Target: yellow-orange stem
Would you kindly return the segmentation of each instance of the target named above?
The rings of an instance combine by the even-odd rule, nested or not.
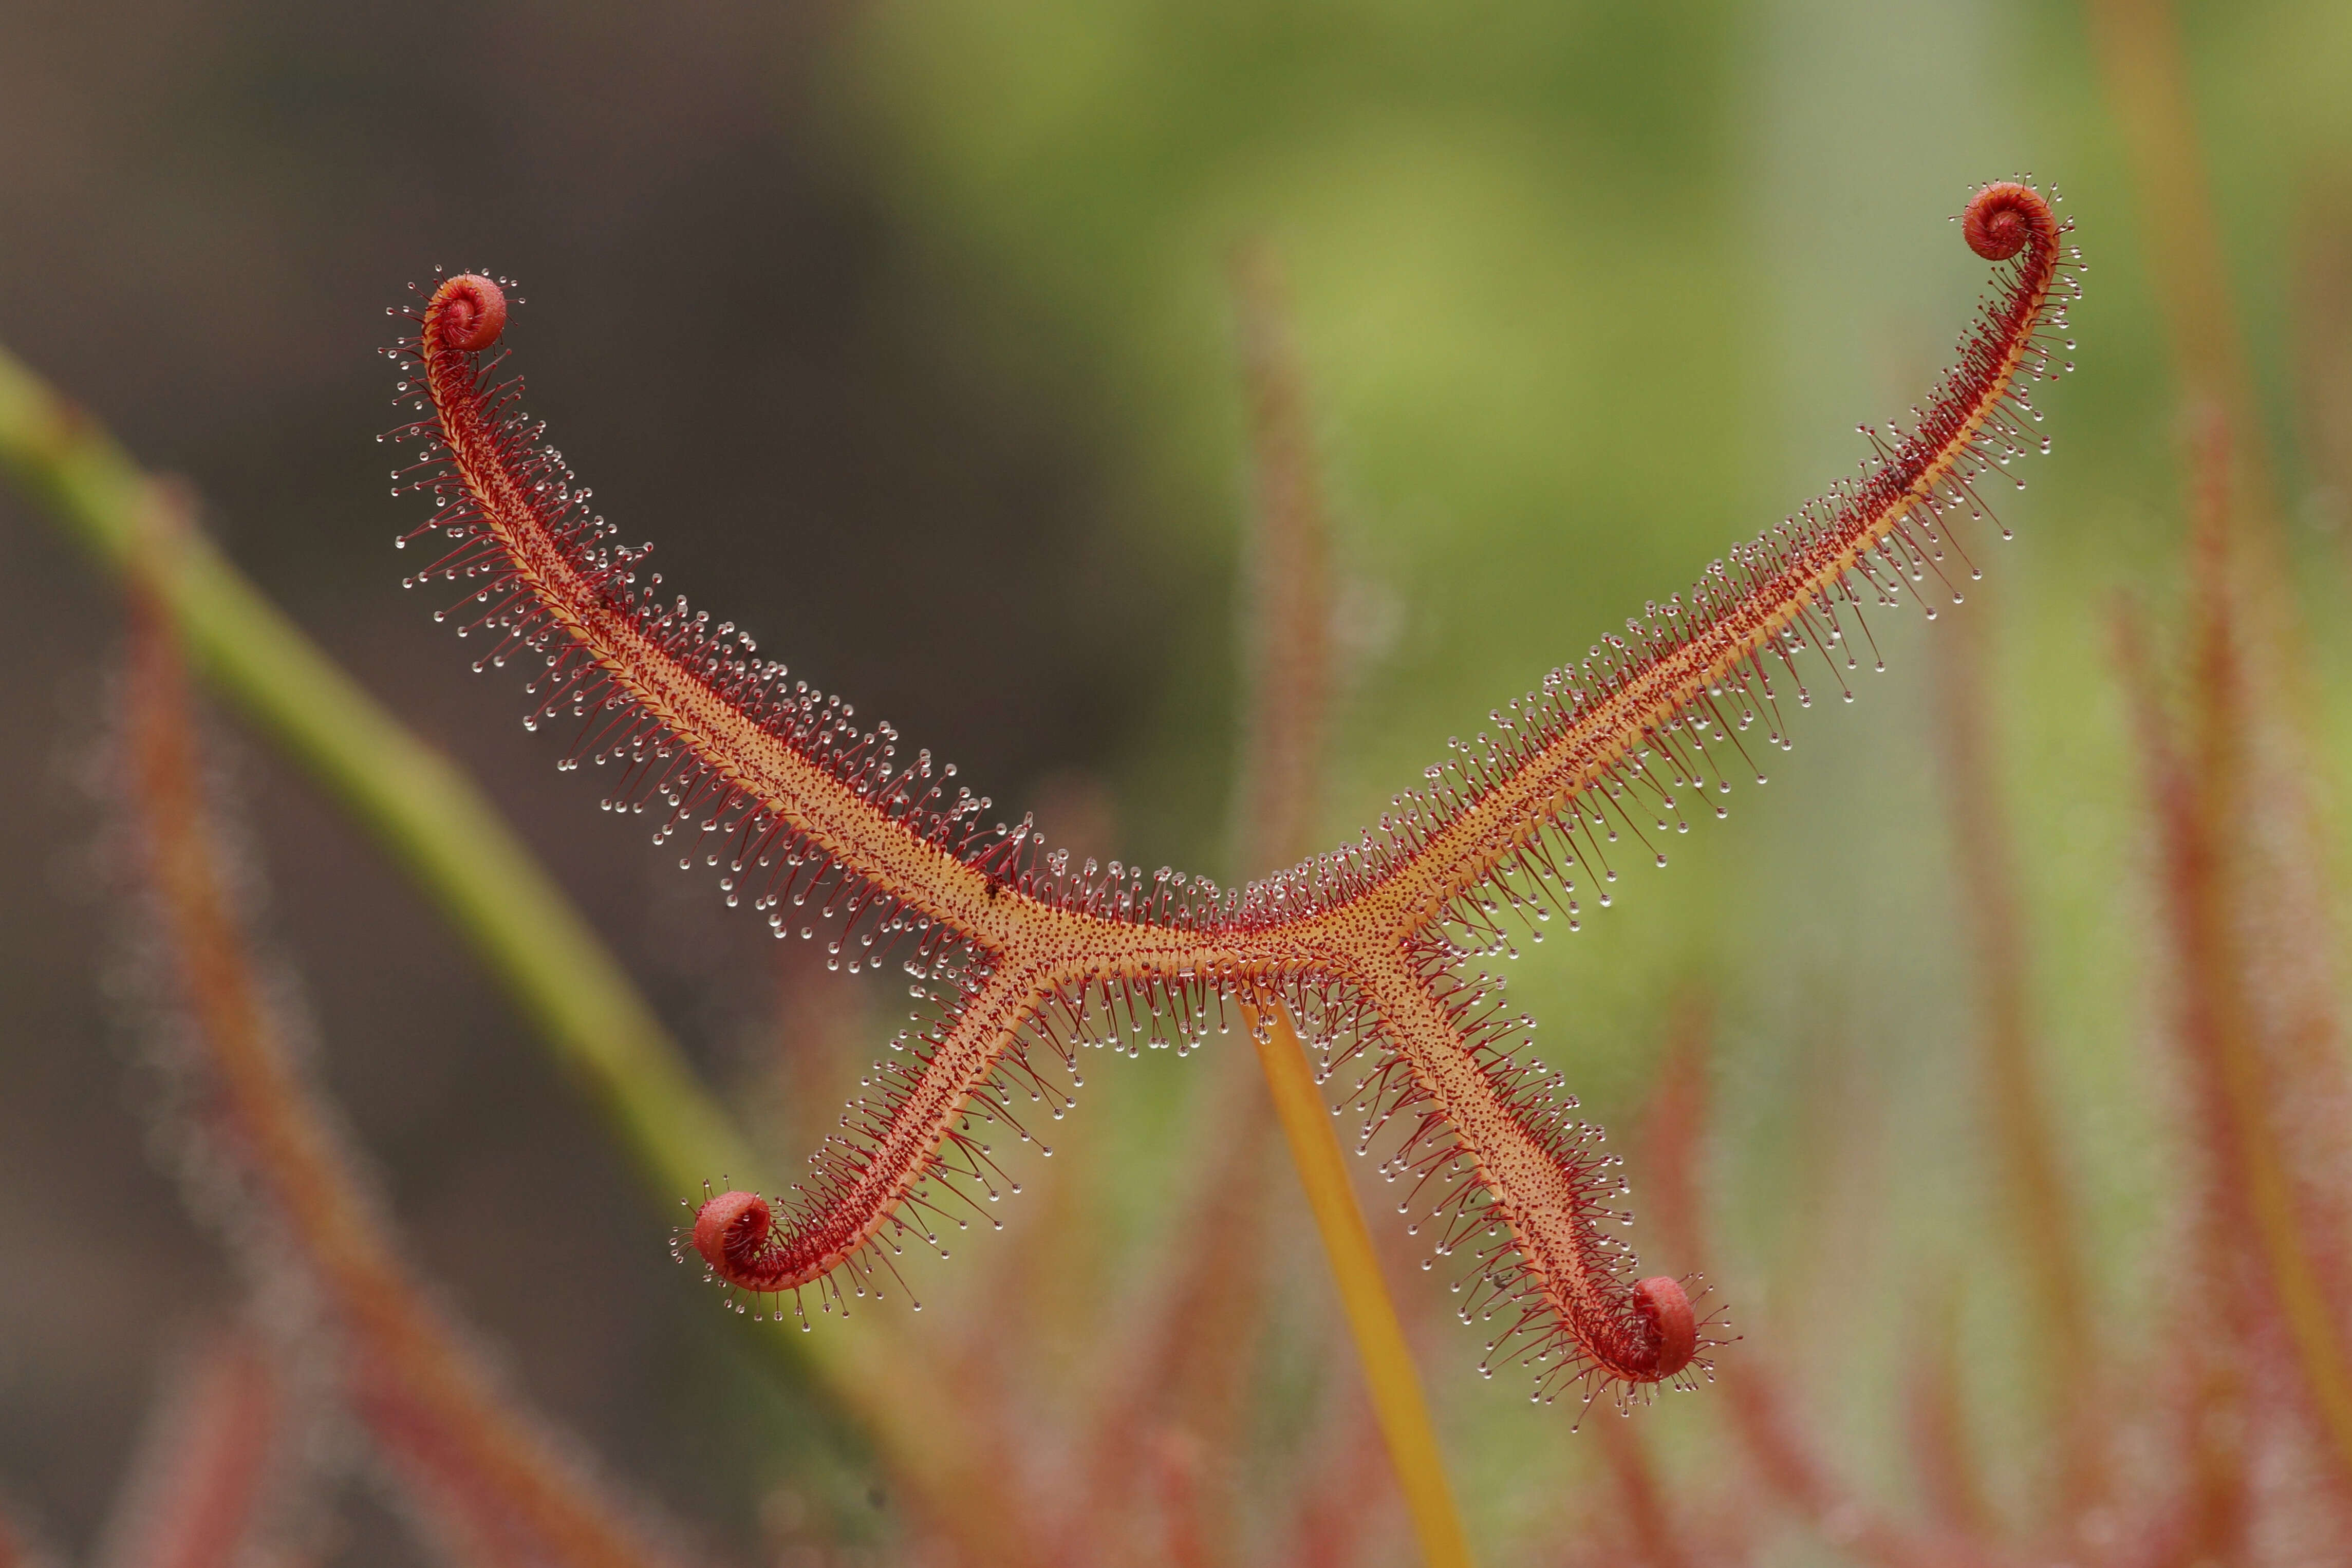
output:
[[[1376,1413],[1428,1568],[1468,1568],[1472,1562],[1418,1373],[1346,1168],[1345,1156],[1295,1027],[1286,1013],[1276,1006],[1263,1013],[1246,1009],[1260,1061],[1296,1167],[1316,1221],[1354,1339]]]

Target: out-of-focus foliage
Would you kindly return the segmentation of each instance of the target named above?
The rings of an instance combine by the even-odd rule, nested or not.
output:
[[[689,1039],[738,1088],[758,1089],[779,1152],[795,1151],[888,1026],[887,998],[845,1010],[666,858],[606,832],[579,784],[509,734],[509,695],[464,685],[383,547],[401,521],[364,437],[386,422],[375,361],[380,304],[434,259],[522,274],[518,331],[565,450],[631,533],[659,540],[667,570],[780,651],[1087,850],[1231,873],[1236,648],[1229,585],[1249,488],[1226,277],[1233,248],[1264,240],[1281,257],[1321,418],[1348,659],[1327,837],[1351,834],[1486,711],[1819,489],[1864,451],[1851,426],[1901,415],[1947,353],[1983,268],[1945,219],[1970,184],[2023,169],[2055,183],[2091,263],[2076,374],[2042,397],[2057,449],[1997,502],[2017,541],[1981,553],[1991,710],[2023,894],[2031,1004],[2104,1321],[2130,1342],[2158,1326],[2137,1310],[2176,1242],[2179,1163],[2147,829],[2105,609],[2117,589],[2179,598],[2184,465],[2178,397],[2142,258],[2172,214],[2143,211],[2072,6],[982,3],[845,8],[818,21],[695,7],[650,30],[640,13],[554,6],[358,20],[228,8],[171,26],[129,7],[0,20],[0,331],[218,508],[231,548],[414,721],[487,774]],[[1555,935],[1511,973],[1515,994],[1600,1121],[1630,1127],[1676,998],[1715,996],[1717,1257],[1643,1256],[1700,1268],[1866,1484],[1903,1499],[1897,1389],[1918,1346],[1925,1292],[1948,1288],[1996,1508],[2026,1499],[2042,1411],[1972,1056],[1978,1025],[1945,824],[1930,645],[1947,628],[1874,621],[1890,670],[1799,721],[1766,787],[1625,877],[1618,908]],[[569,1420],[688,1509],[780,1540],[867,1529],[856,1457],[794,1447],[790,1409],[724,1348],[701,1299],[650,1267],[658,1217],[514,1035],[462,957],[297,785],[262,784],[268,847],[299,960],[319,987],[331,1066],[422,1248]],[[107,604],[1,500],[0,560],[28,606],[0,641],[21,678],[5,721],[20,741],[3,854],[0,1472],[53,1504],[71,1538],[134,1421],[141,1368],[100,1369],[152,1326],[152,1300],[57,1216],[164,1207],[86,997],[105,920],[47,869],[86,813],[39,770],[96,692]],[[2328,800],[2352,777],[2337,604],[2352,551],[2352,11],[2324,0],[2185,7],[2200,129],[2314,641]],[[961,1247],[922,1320],[891,1331],[997,1359],[1047,1408],[1073,1405],[1164,1247],[1167,1215],[1213,1154],[1198,1064],[1104,1062],[1066,1140],[1084,1159],[1031,1166],[1013,1237]],[[1474,1532],[1491,1562],[1538,1561],[1569,1521],[1609,1507],[1609,1469],[1562,1416],[1470,1373],[1477,1343],[1428,1285],[1429,1373]],[[1308,1235],[1295,1214],[1273,1227],[1291,1288],[1256,1363],[1265,1452],[1295,1455],[1281,1409],[1342,1378]],[[1644,1418],[1685,1477],[1729,1465],[1719,1400],[1674,1398]],[[539,1235],[483,1229],[479,1194],[538,1192],[566,1212]],[[168,1229],[156,1245],[171,1300],[218,1295],[203,1250]]]

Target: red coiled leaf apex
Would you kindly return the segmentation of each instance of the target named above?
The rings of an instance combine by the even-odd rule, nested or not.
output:
[[[507,321],[508,305],[502,288],[491,279],[468,272],[446,279],[436,290],[425,311],[425,331],[436,335],[446,346],[467,353],[479,352],[497,342]]]
[[[692,1236],[693,1245],[718,1275],[731,1281],[741,1279],[748,1261],[757,1254],[771,1234],[772,1218],[769,1203],[756,1192],[730,1191],[708,1199],[697,1212]]]
[[[1633,1287],[1633,1305],[1651,1334],[1656,1360],[1651,1375],[1660,1382],[1673,1377],[1690,1364],[1698,1350],[1698,1325],[1695,1309],[1684,1286],[1673,1278],[1661,1276],[1641,1279]]]
[[[2019,182],[2004,181],[1988,184],[1972,198],[1962,216],[1963,235],[1974,253],[1988,260],[2006,260],[2024,249],[2030,240],[2042,247],[2054,247],[2059,228],[2050,205],[2039,192]]]

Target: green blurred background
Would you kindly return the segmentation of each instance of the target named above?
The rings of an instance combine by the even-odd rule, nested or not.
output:
[[[656,542],[667,579],[1082,850],[1223,878],[1266,868],[1233,864],[1241,532],[1248,456],[1226,262],[1249,240],[1281,257],[1326,462],[1341,567],[1338,708],[1326,838],[1350,837],[1441,752],[1738,538],[1853,468],[1854,431],[1922,395],[1987,272],[1948,223],[1975,182],[2026,171],[2056,184],[2090,263],[2078,372],[2042,397],[2057,445],[2000,510],[2016,542],[1979,551],[1996,730],[2026,905],[2033,1021],[2072,1173],[2092,1224],[2104,1320],[2126,1342],[2177,1237],[2164,1220],[2178,1166],[2145,822],[2126,743],[2105,610],[2120,589],[2163,606],[2179,595],[2180,402],[2144,267],[2144,212],[2100,89],[2081,14],[2063,5],[288,5],[0,7],[0,338],[107,420],[152,467],[187,474],[235,557],[373,690],[485,780],[714,1078],[790,1131],[817,1126],[889,1027],[877,994],[863,1037],[830,1056],[793,1026],[814,980],[523,735],[511,680],[478,678],[398,582],[413,502],[385,496],[385,307],[435,265],[479,266],[524,280],[511,334],[531,397],[625,534]],[[1956,1298],[1974,1418],[2013,1500],[2037,1413],[1974,1056],[1979,1018],[1959,921],[1929,646],[1945,629],[1882,616],[1888,671],[1802,719],[1765,788],[1627,877],[1618,908],[1510,970],[1546,1044],[1596,1120],[1629,1128],[1679,998],[1704,988],[1719,1017],[1711,1178],[1724,1256],[1654,1262],[1723,1285],[1738,1328],[1802,1373],[1801,1389],[1836,1451],[1899,1500],[1899,1373],[1930,1295]],[[818,1499],[827,1528],[887,1543],[889,1484],[672,1268],[648,1199],[499,998],[398,876],[299,776],[249,746],[243,763],[272,883],[271,925],[316,1010],[330,1073],[423,1259],[535,1395],[626,1474],[755,1559],[803,1517],[783,1496]],[[236,1286],[144,1152],[139,1077],[102,994],[118,976],[102,861],[114,831],[86,788],[119,606],[69,548],[14,494],[0,494],[0,1478],[78,1543],[94,1529],[163,1353]],[[2315,720],[2338,779],[2352,474],[2352,7],[2312,0],[2181,12],[2236,305],[2246,324],[2286,533],[2320,659]],[[1049,1217],[1088,1237],[1089,1260],[1013,1291],[982,1241],[952,1264],[921,1333],[1003,1325],[1026,1376],[1083,1378],[1094,1341],[1136,1308],[1160,1215],[1202,1161],[1200,1067],[1162,1056],[1092,1071],[1076,1159],[1031,1170]],[[1547,1537],[1606,1485],[1566,1415],[1475,1377],[1476,1341],[1433,1330],[1429,1379],[1474,1535],[1494,1563],[1543,1560]],[[1277,1343],[1312,1343],[1331,1303],[1301,1215],[1278,1226]],[[1726,1464],[1706,1394],[1649,1417],[1693,1478]],[[344,1561],[407,1562],[410,1549],[355,1499]],[[1269,1352],[1268,1387],[1328,1374]],[[1030,1294],[1076,1292],[1040,1326]]]

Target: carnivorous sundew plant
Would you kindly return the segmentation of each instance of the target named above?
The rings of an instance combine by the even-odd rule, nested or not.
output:
[[[1989,477],[2042,440],[2030,386],[2056,374],[2081,261],[2050,201],[2024,183],[1979,189],[1960,218],[1966,243],[2000,267],[1955,363],[1907,424],[1873,430],[1861,473],[1706,567],[1699,578],[1501,706],[1354,842],[1234,889],[1171,870],[1073,860],[1043,842],[1032,818],[1005,823],[943,763],[762,656],[750,634],[676,597],[601,515],[505,370],[503,285],[470,272],[439,282],[394,351],[414,421],[386,437],[415,448],[396,484],[431,498],[432,514],[401,542],[437,536],[444,552],[408,581],[460,585],[446,618],[486,647],[475,667],[527,666],[530,726],[569,726],[565,768],[593,761],[613,774],[606,809],[648,816],[782,936],[824,937],[835,965],[903,968],[919,1005],[800,1183],[777,1196],[734,1190],[707,1197],[678,1240],[742,1306],[799,1317],[903,1285],[897,1261],[909,1247],[937,1249],[1013,1187],[1002,1156],[1071,1108],[1084,1047],[1192,1048],[1238,1018],[1256,1031],[1286,1008],[1432,1255],[1457,1271],[1463,1320],[1494,1327],[1487,1363],[1531,1366],[1538,1398],[1696,1383],[1725,1327],[1687,1279],[1641,1277],[1615,1229],[1628,1186],[1496,976],[1479,965],[1563,925],[1677,833],[1788,737],[1787,711],[1877,658],[1867,612],[1960,597]]]

